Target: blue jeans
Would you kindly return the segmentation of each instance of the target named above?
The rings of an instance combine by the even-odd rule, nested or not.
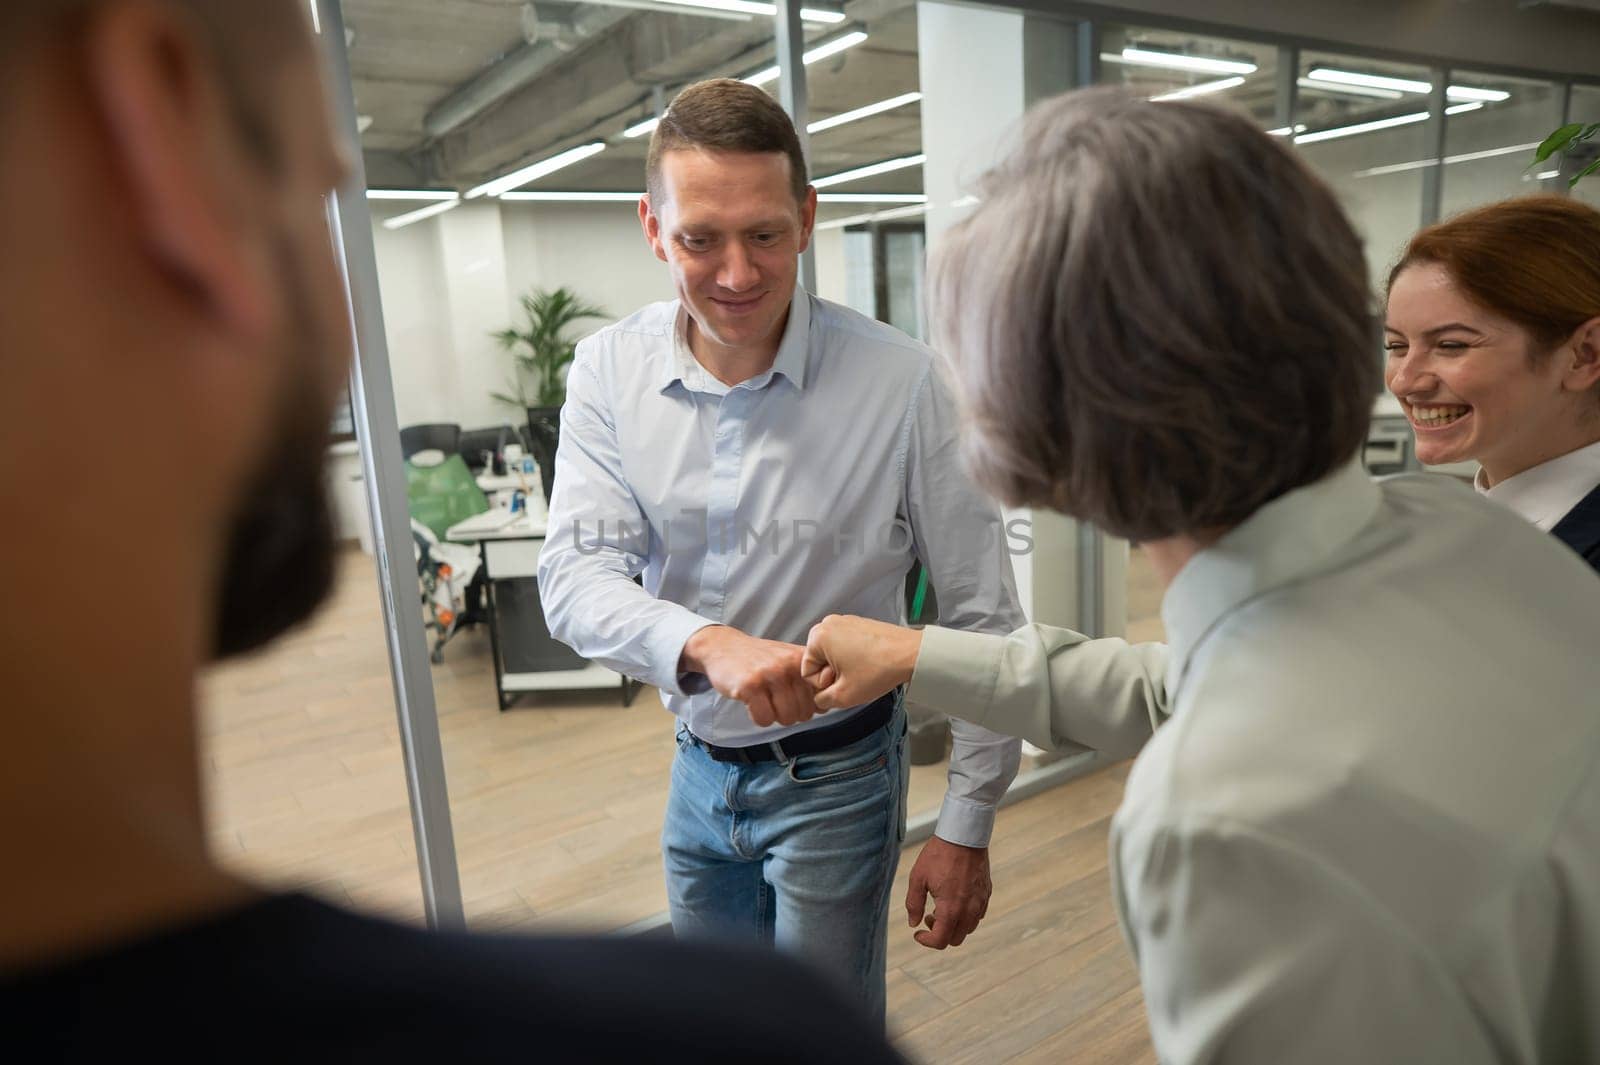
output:
[[[679,938],[715,938],[772,943],[813,963],[871,1016],[882,1020],[885,1012],[885,961],[890,894],[905,829],[905,801],[909,769],[905,753],[905,715],[898,707],[888,725],[858,742],[831,752],[751,765],[716,762],[681,724],[662,843],[672,927]]]

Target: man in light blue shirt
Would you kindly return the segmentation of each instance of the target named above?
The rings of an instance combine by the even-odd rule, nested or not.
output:
[[[888,899],[905,825],[905,717],[897,696],[815,718],[810,685],[800,677],[801,647],[810,626],[832,612],[903,621],[905,576],[917,558],[929,569],[947,627],[1002,633],[1022,624],[1000,515],[958,466],[955,411],[927,348],[897,331],[797,288],[797,259],[810,240],[816,201],[790,119],[763,91],[723,79],[690,87],[675,100],[653,137],[641,220],[653,251],[669,266],[679,298],[641,311],[580,344],[568,385],[539,586],[551,632],[586,657],[658,686],[680,726],[663,846],[673,926],[678,935],[765,938],[813,958],[882,1016]],[[997,802],[1018,769],[1019,742],[957,721],[949,785],[935,832],[914,866],[906,912],[924,946],[958,945],[982,918],[990,893],[987,848]]]

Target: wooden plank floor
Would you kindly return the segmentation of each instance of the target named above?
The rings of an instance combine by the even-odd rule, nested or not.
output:
[[[310,626],[264,654],[219,668],[203,679],[202,748],[214,849],[227,864],[272,882],[307,887],[327,897],[415,922],[422,918],[421,898],[372,559],[352,550],[343,556],[335,598]],[[433,672],[468,923],[476,929],[616,928],[665,910],[658,841],[673,748],[671,722],[650,688],[624,710],[615,692],[526,697],[507,714],[496,710],[486,633],[468,632],[451,644]],[[907,1051],[923,1062],[1151,1061],[1136,977],[1112,915],[1105,865],[1107,822],[1121,795],[1124,768],[1114,767],[1001,812],[992,849],[996,895],[984,927],[961,948],[937,954],[917,945],[903,926],[892,927],[889,984],[891,1026]],[[914,769],[910,809],[935,810],[943,792],[944,765]],[[903,899],[910,851],[895,896]]]

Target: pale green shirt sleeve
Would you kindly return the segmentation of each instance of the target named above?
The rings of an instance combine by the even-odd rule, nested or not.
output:
[[[930,627],[925,630],[907,699],[1052,750],[1079,744],[1119,759],[1135,755],[1169,714],[1165,683],[1167,648],[1161,644],[1132,644],[1117,638],[1093,639],[1069,630],[1034,623],[1003,636]]]

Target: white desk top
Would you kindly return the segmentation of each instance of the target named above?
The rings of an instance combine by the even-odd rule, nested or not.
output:
[[[488,473],[478,475],[475,480],[479,488],[486,492],[521,490],[531,495],[536,494],[543,498],[543,488],[538,474],[527,474],[517,471],[499,475]]]
[[[504,510],[494,509],[456,523],[446,531],[446,539],[450,541],[469,543],[487,540],[511,540],[541,538],[545,535],[547,517],[542,507],[535,510],[520,512],[514,515]]]

